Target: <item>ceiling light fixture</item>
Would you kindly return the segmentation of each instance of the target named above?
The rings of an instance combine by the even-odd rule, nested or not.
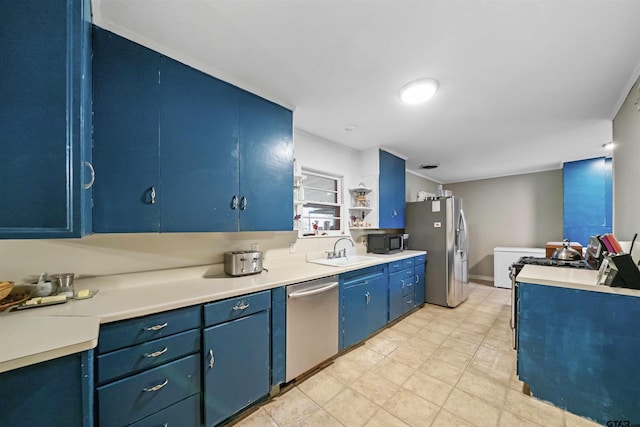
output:
[[[349,132],[356,131],[358,128],[358,126],[354,124],[348,124],[344,126],[344,130],[347,132]]]
[[[602,145],[602,148],[606,150],[612,150],[614,148],[614,144],[613,142],[609,142]]]
[[[402,101],[407,104],[412,105],[420,104],[425,102],[435,95],[439,87],[439,84],[437,80],[429,78],[423,78],[408,83],[401,87],[399,91],[399,96]]]

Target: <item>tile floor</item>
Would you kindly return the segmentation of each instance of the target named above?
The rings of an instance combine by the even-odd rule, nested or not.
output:
[[[342,426],[393,427],[398,426],[435,427],[468,426],[472,427],[557,426],[575,427],[598,425],[523,394],[522,384],[515,375],[515,351],[511,348],[510,313],[510,291],[472,283],[469,300],[454,309],[427,305],[369,339],[362,345],[339,357],[330,365],[271,400],[247,417],[236,423],[236,427]]]

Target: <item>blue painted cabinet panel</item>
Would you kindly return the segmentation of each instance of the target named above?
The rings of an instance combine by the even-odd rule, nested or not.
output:
[[[640,333],[636,325],[640,314],[640,299],[636,297],[524,283],[520,283],[518,290],[518,350],[517,368],[520,379],[529,385],[532,395],[579,415],[595,420],[604,425],[611,420],[628,420],[631,425],[640,423],[640,406],[638,402],[638,386],[640,379],[637,356],[640,352]]]
[[[374,332],[386,325],[388,318],[388,306],[389,302],[388,289],[388,269],[386,264],[350,272],[340,275],[340,323],[339,346],[341,350],[357,343],[365,339]]]
[[[271,385],[285,383],[286,365],[286,288],[285,287],[272,288],[271,295],[272,299],[271,306],[271,333],[272,337],[271,348]]]
[[[83,161],[91,159],[91,45],[89,0],[46,1],[3,0],[0,4],[0,50],[2,57],[0,64],[0,157],[2,164],[0,171],[0,198],[4,207],[0,212],[0,238],[35,238],[80,237],[91,230],[90,214],[91,190],[85,190],[83,184],[89,181]]]
[[[563,199],[564,238],[579,242],[583,245],[587,244],[591,235],[610,233],[612,229],[612,176],[611,159],[597,158],[565,163],[563,167]]]
[[[404,314],[404,306],[403,293],[405,286],[404,280],[408,280],[405,276],[404,272],[400,270],[400,272],[389,274],[389,321],[392,321]]]
[[[239,188],[240,206],[240,231],[272,231],[293,229],[292,209],[293,205],[293,160],[292,115],[291,111],[247,92],[242,92],[240,99],[240,184]]]
[[[160,167],[162,182],[161,231],[176,231],[186,232],[209,231],[238,231],[238,210],[232,210],[232,199],[236,194],[239,179],[238,172],[238,96],[240,92],[237,88],[164,56],[161,58],[160,83],[161,94],[160,111]]]
[[[414,269],[416,277],[416,282],[414,286],[415,290],[415,298],[414,300],[415,306],[419,306],[425,302],[426,268],[426,263],[420,263],[415,265]],[[418,256],[415,261],[418,262],[419,258]],[[424,261],[424,258],[421,259]]]
[[[204,329],[203,337],[204,419],[206,426],[214,426],[268,394],[270,387],[270,348],[269,329],[270,315],[268,310]]]
[[[2,405],[0,412],[0,426],[23,427],[39,426],[56,427],[87,427],[92,425],[93,400],[91,391],[93,378],[90,352],[85,352],[59,358],[2,373],[0,373],[0,401]]]
[[[405,193],[406,189],[405,166],[405,160],[380,149],[379,154],[379,167],[380,171],[379,180],[379,228],[404,228],[405,210]]]
[[[156,232],[160,230],[160,208],[162,200],[162,190],[160,186],[158,127],[158,110],[160,91],[158,70],[160,62],[160,54],[94,26],[93,39],[94,105],[94,165],[96,176],[94,191],[93,227],[95,232]]]

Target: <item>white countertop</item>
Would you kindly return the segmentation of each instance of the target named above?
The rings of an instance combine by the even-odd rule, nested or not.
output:
[[[259,274],[240,277],[230,277],[224,274],[222,265],[214,265],[77,279],[75,283],[76,290],[83,289],[100,290],[94,297],[84,300],[74,300],[62,304],[10,312],[0,313],[0,373],[9,370],[94,348],[98,342],[99,324],[111,322],[223,299],[323,277],[424,254],[424,251],[406,251],[391,255],[365,254],[380,259],[347,267],[325,266],[306,262],[304,255],[296,255],[264,261],[268,270]]]
[[[533,265],[525,265],[517,276],[518,282],[530,283],[583,290],[606,293],[640,297],[640,290],[616,287],[612,287],[597,284],[598,271],[581,269]]]

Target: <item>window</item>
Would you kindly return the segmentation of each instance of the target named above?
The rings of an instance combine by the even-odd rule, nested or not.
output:
[[[318,235],[327,234],[341,230],[342,194],[342,178],[302,169],[303,175],[305,178],[301,181],[301,185],[297,188],[298,193],[296,199],[301,201],[301,208],[297,212],[300,218],[297,222],[298,227],[302,234],[314,233],[314,225],[317,226]]]

